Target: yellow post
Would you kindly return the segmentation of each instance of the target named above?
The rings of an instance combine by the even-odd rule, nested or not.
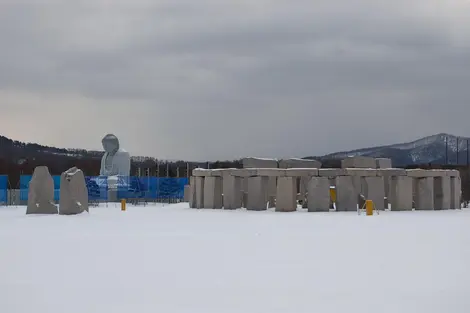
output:
[[[334,188],[330,188],[330,198],[332,202],[336,202],[336,189]]]
[[[121,211],[126,211],[126,199],[122,199],[121,202]]]
[[[365,204],[366,210],[366,214],[367,216],[371,216],[373,215],[374,205],[372,200],[366,200]]]

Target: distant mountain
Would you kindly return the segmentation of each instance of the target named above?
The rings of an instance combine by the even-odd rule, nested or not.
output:
[[[467,164],[467,152],[468,147],[470,144],[470,137],[460,137],[450,134],[441,133],[434,135],[425,137],[411,142],[366,148],[329,154],[319,158],[323,160],[332,159],[341,159],[352,156],[357,156],[384,157],[391,158],[394,166],[400,166],[424,164],[442,164],[463,165]]]

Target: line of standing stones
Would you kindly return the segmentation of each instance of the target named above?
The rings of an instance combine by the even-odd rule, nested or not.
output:
[[[322,168],[320,161],[299,159],[278,160],[272,159],[248,158],[243,159],[243,169],[194,169],[185,193],[191,208],[228,209],[235,209],[244,207],[249,210],[264,210],[275,207],[276,211],[289,212],[297,210],[297,201],[302,200],[303,206],[311,212],[329,211],[331,207],[330,188],[336,188],[336,211],[355,211],[367,199],[372,200],[378,210],[390,209],[394,211],[460,209],[461,183],[459,172],[455,170],[433,170],[392,168],[391,160],[385,158],[351,157],[342,160],[342,169]]]
[[[69,169],[61,174],[60,183],[60,188],[59,209],[54,202],[54,182],[47,166],[37,166],[34,171],[28,187],[28,201],[26,214],[51,214],[70,215],[79,214],[85,211],[89,212],[88,201],[88,191],[86,186],[85,177],[82,171],[75,167]]]

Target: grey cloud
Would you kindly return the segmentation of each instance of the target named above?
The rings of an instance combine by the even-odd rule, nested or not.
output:
[[[2,5],[0,16],[0,38],[9,43],[0,52],[0,89],[51,95],[83,96],[83,111],[99,105],[114,118],[126,119],[137,115],[139,123],[124,123],[123,136],[131,153],[173,158],[201,159],[232,158],[247,155],[272,156],[304,156],[404,140],[441,131],[467,131],[461,124],[469,107],[463,105],[469,97],[468,87],[469,47],[463,38],[470,33],[468,14],[463,13],[464,0],[439,5],[431,1],[395,2],[360,0],[341,3],[300,1],[242,1],[228,5],[210,1],[186,2],[117,1],[111,8],[103,1],[63,1],[54,5],[27,3]],[[140,146],[141,141],[155,142],[154,146]],[[89,117],[97,123],[106,116]],[[451,16],[459,16],[457,29]],[[143,140],[134,141],[132,136],[141,136]],[[60,145],[62,137],[51,142]],[[96,136],[88,128],[87,135]],[[369,123],[359,122],[368,117]]]

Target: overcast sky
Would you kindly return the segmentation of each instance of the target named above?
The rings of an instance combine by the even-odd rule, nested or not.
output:
[[[245,156],[274,157],[299,157],[412,140],[443,131],[465,136],[470,134],[470,1],[466,0],[284,0],[193,0],[189,1],[167,0],[0,0],[0,133],[13,139],[68,148],[102,149],[101,138],[107,133],[115,133],[131,155],[146,155],[161,158],[195,160],[233,159]]]

